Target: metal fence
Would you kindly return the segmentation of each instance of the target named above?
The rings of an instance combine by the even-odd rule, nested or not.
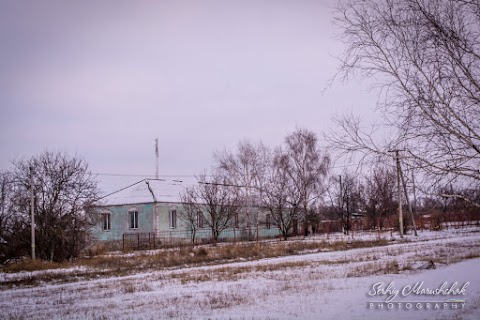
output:
[[[143,250],[150,249],[179,247],[192,245],[192,232],[188,230],[171,230],[169,231],[158,231],[135,233],[127,233],[123,234],[121,246],[126,250]],[[480,226],[480,220],[461,214],[455,214],[448,215],[437,213],[427,215],[417,216],[416,221],[417,229],[422,230],[427,229],[434,230],[451,227],[459,228],[473,225]],[[275,227],[268,228],[264,227],[256,227],[230,228],[222,231],[216,242],[246,242],[270,239],[277,239],[282,238],[280,230]],[[349,232],[366,231],[374,231],[397,230],[398,217],[393,215],[382,219],[381,228],[376,227],[380,224],[373,223],[365,217],[357,218],[350,220]],[[341,220],[324,220],[314,227],[302,225],[298,228],[297,232],[289,235],[294,237],[296,236],[327,235],[343,231]],[[212,234],[210,229],[203,228],[195,231],[194,245],[203,244],[209,244],[214,243]]]
[[[143,250],[184,246],[192,245],[192,232],[188,230],[174,230],[170,231],[160,231],[129,233],[124,233],[122,237],[122,244],[123,250]],[[222,230],[216,242],[243,242],[269,239],[273,239],[281,237],[281,233],[278,228],[253,227],[251,228],[239,228]],[[201,229],[195,231],[194,244],[209,244],[214,242],[214,238],[210,229]]]

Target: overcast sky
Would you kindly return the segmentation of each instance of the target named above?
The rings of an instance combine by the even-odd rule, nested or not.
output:
[[[332,126],[331,119],[334,114],[352,110],[368,115],[376,99],[356,82],[345,86],[338,83],[323,93],[329,79],[335,74],[343,45],[336,39],[337,31],[332,24],[332,8],[334,0],[237,1],[215,0],[191,1],[0,1],[0,105],[1,111],[0,170],[10,169],[12,160],[35,155],[46,149],[82,154],[94,173],[155,174],[154,139],[159,137],[160,175],[195,175],[212,165],[212,151],[234,147],[241,139],[260,140],[271,146],[280,144],[286,135],[298,127],[305,127],[319,134]],[[121,178],[98,175],[102,187],[107,193],[141,177]]]

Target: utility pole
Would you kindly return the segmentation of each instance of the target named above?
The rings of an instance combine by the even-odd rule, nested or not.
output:
[[[403,238],[403,218],[402,205],[401,184],[401,172],[399,156],[399,151],[401,151],[397,149],[395,150],[389,150],[389,152],[395,152],[396,163],[397,171],[397,183],[398,201],[399,205],[398,209],[399,215],[399,227],[400,237]]]
[[[35,229],[34,208],[34,188],[33,171],[33,167],[31,166],[29,167],[30,173],[30,179],[31,197],[30,201],[31,217],[31,248],[32,252],[31,257],[32,255],[32,260],[36,260],[35,253]]]
[[[340,192],[339,201],[339,205],[341,214],[342,228],[344,232],[344,234],[348,234],[347,226],[345,221],[344,210],[344,199],[343,190],[342,175],[339,175]]]
[[[340,191],[339,196],[339,207],[341,211],[342,217],[342,221],[343,219],[343,204],[342,187],[342,177],[340,174],[339,176]]]
[[[403,172],[400,165],[400,174],[402,182],[405,195],[408,206],[409,212],[411,217],[412,223],[413,228],[415,236],[418,236],[416,226],[415,220],[411,204],[410,205],[409,197],[407,191],[406,185],[404,177]]]
[[[414,196],[413,203],[413,210],[415,214],[417,210],[417,204],[416,191],[415,178],[414,171],[412,168],[412,176],[413,192],[413,198]]]

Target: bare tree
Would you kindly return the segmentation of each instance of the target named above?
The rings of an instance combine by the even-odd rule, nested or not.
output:
[[[217,164],[216,168],[228,184],[236,186],[239,193],[239,199],[241,202],[244,219],[248,227],[254,226],[257,232],[258,237],[258,228],[260,221],[259,215],[260,211],[252,208],[258,207],[264,188],[266,172],[270,159],[270,152],[266,146],[260,142],[255,144],[249,141],[245,140],[240,142],[234,152],[226,150],[222,152],[216,152],[214,156]]]
[[[384,219],[390,215],[395,214],[398,203],[396,200],[396,176],[395,171],[391,168],[378,163],[373,169],[370,175],[365,180],[363,189],[362,204],[363,208],[367,215],[370,221],[370,226],[375,227],[379,229],[383,228]]]
[[[348,235],[351,228],[351,219],[353,213],[358,213],[360,207],[360,203],[362,199],[362,194],[363,188],[360,184],[360,180],[357,175],[347,172],[346,171],[343,175],[339,176],[338,182],[340,189],[339,199],[340,209],[340,215],[342,222],[344,233]]]
[[[341,2],[335,13],[335,21],[341,31],[342,38],[346,44],[339,76],[346,80],[353,74],[357,74],[374,82],[373,87],[378,88],[380,93],[378,107],[385,125],[380,131],[384,137],[391,136],[385,132],[393,132],[392,139],[376,139],[373,133],[378,127],[363,131],[361,123],[355,116],[349,115],[335,119],[342,130],[330,136],[330,141],[345,152],[359,151],[365,154],[381,154],[393,147],[407,150],[404,160],[425,172],[439,186],[455,183],[465,188],[478,189],[480,185],[480,89],[480,1],[434,0],[347,0]],[[448,196],[467,199],[465,195],[453,194]]]
[[[188,201],[193,204],[205,208],[206,215],[205,224],[211,229],[212,237],[215,244],[218,241],[220,234],[231,225],[231,221],[239,209],[239,196],[236,188],[226,183],[222,176],[214,170],[207,180],[207,175],[205,172],[198,177],[198,185],[191,188],[187,189]]]
[[[330,163],[330,156],[326,153],[322,153],[317,145],[318,140],[315,133],[306,129],[298,129],[286,137],[285,142],[285,155],[287,160],[286,167],[287,172],[295,188],[295,193],[300,194],[300,200],[298,204],[302,213],[302,217],[304,223],[310,209],[316,207],[316,204],[325,190],[325,179],[329,169]]]
[[[20,233],[29,233],[24,231],[30,229],[30,190],[34,189],[34,201],[36,245],[36,253],[39,258],[59,261],[76,257],[87,243],[89,227],[95,222],[94,212],[90,210],[92,202],[98,198],[97,184],[89,170],[86,162],[77,156],[71,157],[64,153],[46,151],[39,155],[26,160],[15,161],[13,175],[16,186],[13,196],[13,205],[16,215],[15,220]],[[33,187],[30,181],[30,168],[33,168]]]
[[[14,234],[14,216],[12,206],[12,197],[14,184],[13,178],[10,172],[2,171],[0,174],[0,262],[8,257],[8,247],[12,239],[12,235]]]
[[[178,215],[179,219],[183,221],[186,225],[187,229],[190,233],[191,243],[193,247],[195,244],[197,230],[199,229],[199,214],[203,215],[203,209],[201,205],[194,202],[196,201],[194,188],[187,188],[180,194],[180,198],[182,203],[182,208],[179,210]]]
[[[4,172],[0,172],[0,238],[4,238],[7,233],[11,233],[11,221],[13,217],[13,213],[11,207],[11,202],[13,190],[13,179],[11,173],[6,171]]]
[[[294,225],[301,218],[299,205],[301,201],[301,194],[294,184],[289,172],[289,158],[281,148],[277,148],[273,156],[271,164],[268,168],[267,177],[262,199],[262,206],[268,209],[271,214],[273,224],[278,227],[285,241],[294,230]]]

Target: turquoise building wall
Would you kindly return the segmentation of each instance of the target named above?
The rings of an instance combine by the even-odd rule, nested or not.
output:
[[[100,216],[100,220],[92,229],[92,235],[96,240],[104,241],[121,240],[124,233],[138,233],[151,232],[152,230],[154,221],[153,216],[153,211],[154,203],[149,203],[147,204],[120,205],[100,207],[97,210]],[[138,228],[134,229],[130,228],[130,211],[138,211]],[[104,225],[103,218],[104,213],[109,213],[111,218],[111,226],[110,230],[103,230]]]
[[[182,204],[178,203],[146,203],[144,204],[116,205],[98,207],[99,221],[91,230],[93,238],[100,241],[117,241],[123,239],[123,234],[149,233],[153,232],[157,234],[160,238],[190,241],[190,232],[186,223],[180,219],[178,214],[182,209]],[[242,241],[255,239],[257,230],[259,238],[272,237],[280,235],[279,229],[272,225],[268,230],[263,223],[265,217],[266,211],[261,211],[259,217],[261,224],[258,229],[254,226],[249,228],[242,224],[237,228],[230,227],[221,232],[219,238],[222,240],[233,240]],[[211,237],[211,231],[205,221],[204,227],[197,230],[196,237],[199,243],[206,241]],[[129,212],[134,211],[135,209],[138,213],[138,228],[134,229],[130,228],[130,219]],[[110,230],[103,230],[103,215],[109,212],[111,219],[111,226]],[[170,213],[173,209],[177,211],[177,228],[170,228]]]

